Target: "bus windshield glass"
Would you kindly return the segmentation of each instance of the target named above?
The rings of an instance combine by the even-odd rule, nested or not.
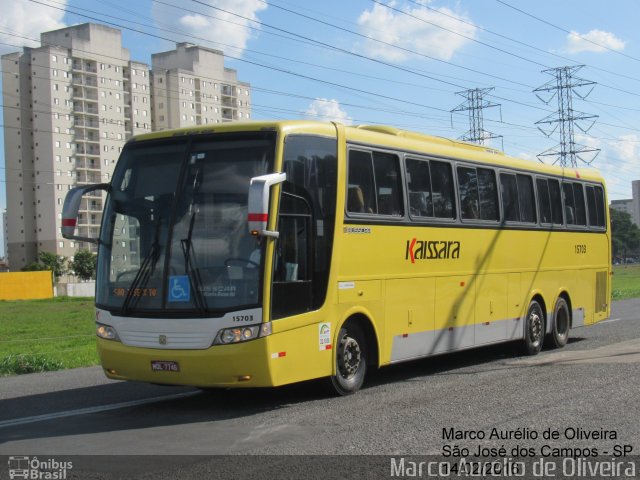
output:
[[[96,293],[96,305],[120,315],[157,315],[161,309],[164,315],[183,316],[224,314],[229,311],[253,307],[260,304],[263,245],[247,232],[247,203],[250,178],[272,172],[275,141],[273,133],[223,134],[129,144],[123,152],[115,171],[103,218],[98,261],[98,283],[103,286]]]

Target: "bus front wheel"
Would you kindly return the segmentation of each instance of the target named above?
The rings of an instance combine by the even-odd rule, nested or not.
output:
[[[365,336],[359,327],[354,324],[349,324],[342,327],[339,332],[336,344],[336,373],[330,379],[332,388],[336,394],[343,396],[353,394],[361,388],[365,378],[367,365]]]
[[[552,330],[550,335],[550,339],[554,348],[560,348],[566,345],[569,336],[570,324],[570,316],[568,304],[564,298],[559,297],[555,305]]]
[[[541,351],[545,332],[544,319],[544,312],[539,302],[535,300],[532,300],[529,306],[525,320],[524,331],[523,350],[526,355],[535,355]]]

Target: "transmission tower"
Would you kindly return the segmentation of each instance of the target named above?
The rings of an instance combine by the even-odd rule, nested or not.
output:
[[[598,116],[573,110],[572,99],[573,94],[583,100],[589,95],[595,86],[595,82],[576,77],[575,73],[585,66],[579,66],[554,68],[541,71],[555,77],[534,91],[537,97],[546,104],[550,104],[553,99],[557,97],[558,110],[535,123],[540,131],[548,137],[559,130],[560,144],[537,155],[540,162],[545,157],[556,157],[554,164],[558,163],[562,166],[577,167],[578,160],[586,164],[590,164],[601,150],[576,143],[574,132],[574,126],[586,134],[594,124]],[[579,89],[588,89],[585,93],[581,93]],[[547,127],[546,131],[543,126]]]
[[[452,128],[453,126],[453,114],[457,112],[462,112],[467,111],[469,120],[469,130],[459,138],[462,140],[484,145],[486,140],[498,138],[502,139],[502,135],[497,135],[485,130],[483,126],[483,111],[485,108],[500,107],[500,104],[493,103],[484,99],[484,96],[494,89],[492,88],[477,89],[477,88],[455,93],[465,98],[465,101],[457,107],[450,111],[452,118]],[[500,116],[502,121],[501,108],[500,110]]]

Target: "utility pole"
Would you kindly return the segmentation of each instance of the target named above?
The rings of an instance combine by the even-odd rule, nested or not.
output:
[[[540,131],[548,137],[559,130],[560,140],[559,144],[537,155],[541,163],[544,157],[556,157],[554,164],[558,163],[564,167],[577,167],[578,160],[588,165],[596,158],[600,149],[590,147],[576,143],[574,132],[574,126],[586,134],[594,124],[598,116],[577,111],[573,109],[573,94],[584,100],[591,92],[595,86],[595,82],[580,78],[575,75],[584,65],[569,67],[559,67],[541,71],[555,77],[540,87],[536,88],[534,92],[539,99],[546,104],[550,104],[553,99],[557,97],[558,110],[535,123]],[[586,93],[582,94],[578,89],[590,87]],[[546,125],[546,130],[542,127]]]
[[[465,98],[465,101],[451,111],[451,120],[453,128],[453,113],[468,111],[469,129],[465,134],[460,137],[461,140],[484,145],[486,140],[501,138],[503,136],[494,134],[484,129],[483,122],[483,110],[487,108],[496,107],[500,107],[500,104],[493,103],[484,99],[484,96],[494,89],[492,88],[487,88],[481,89],[477,88],[455,93]],[[500,116],[502,121],[501,109]]]

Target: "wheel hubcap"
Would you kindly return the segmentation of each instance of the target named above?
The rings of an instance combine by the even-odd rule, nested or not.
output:
[[[537,310],[533,310],[530,314],[529,319],[529,330],[530,338],[533,344],[536,345],[539,343],[542,337],[542,318]]]
[[[361,351],[358,342],[353,338],[345,336],[342,340],[340,353],[338,356],[338,365],[341,376],[346,379],[350,378],[355,375],[359,368],[361,360]]]

